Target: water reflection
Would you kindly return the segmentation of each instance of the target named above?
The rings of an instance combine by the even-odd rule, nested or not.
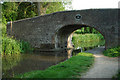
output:
[[[68,59],[68,55],[69,56],[67,53],[67,51],[62,51],[58,52],[39,52],[28,54],[27,53],[23,54],[19,54],[19,58],[16,57],[16,55],[7,55],[3,56],[2,60],[3,59],[2,65],[3,63],[2,68],[3,66],[3,78],[10,77],[12,77],[16,74],[18,74],[31,71],[34,70],[43,70],[49,67],[50,66],[57,64],[60,62],[64,61],[64,60]],[[68,53],[70,54],[72,53]]]
[[[67,49],[68,59],[71,57],[72,57],[72,53],[73,49],[69,49],[68,51]]]

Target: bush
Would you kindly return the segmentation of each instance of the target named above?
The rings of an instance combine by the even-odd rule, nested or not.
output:
[[[20,49],[22,53],[27,52],[32,52],[34,50],[29,43],[22,40],[21,42],[20,40]]]
[[[22,41],[18,41],[14,39],[10,38],[6,36],[7,37],[2,37],[2,54],[16,54],[20,53],[29,52],[33,51],[33,49],[28,42]]]
[[[120,55],[120,46],[117,47],[108,49],[103,52],[103,53],[105,56],[114,57],[119,57]]]
[[[10,54],[17,53],[15,54],[20,53],[20,46],[19,42],[11,38],[7,37],[2,37],[2,55],[3,53],[6,54]]]
[[[104,45],[105,44],[105,40],[103,40],[101,39],[101,35],[97,34],[73,34],[72,41],[75,47],[75,49],[79,47],[90,47],[100,45]]]

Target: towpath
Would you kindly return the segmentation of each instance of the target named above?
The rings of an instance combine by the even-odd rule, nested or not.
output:
[[[93,65],[88,71],[88,72],[82,74],[81,78],[112,78],[116,73],[117,75],[118,69],[118,58],[114,57],[116,58],[112,58],[104,56],[102,53],[104,51],[104,47],[99,47],[91,50],[85,51],[88,52],[93,53],[95,57],[95,61]],[[79,76],[78,77],[79,79]]]

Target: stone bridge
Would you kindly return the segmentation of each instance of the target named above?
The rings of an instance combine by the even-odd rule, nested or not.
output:
[[[120,33],[120,25],[118,25],[118,20],[120,23],[120,16],[118,16],[118,11],[120,11],[120,9],[90,9],[86,10],[78,10],[68,11],[58,12],[46,15],[34,17],[35,18],[31,18],[15,21],[11,23],[7,24],[7,32],[8,36],[12,36],[17,39],[23,40],[28,42],[35,48],[42,50],[46,50],[61,49],[67,48],[69,44],[68,38],[72,32],[83,27],[92,27],[99,31],[104,37],[106,42],[105,43],[105,48],[110,48],[115,46],[120,45],[120,37],[118,34],[119,31]]]

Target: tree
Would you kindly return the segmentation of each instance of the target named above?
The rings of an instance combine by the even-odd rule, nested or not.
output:
[[[41,11],[40,13],[41,9],[41,5],[40,2],[37,3],[38,15],[41,15]]]
[[[17,7],[18,5],[14,2],[4,2],[4,4],[2,4],[2,16],[4,16],[7,20],[8,21],[12,21],[16,20],[17,16],[17,12],[18,8]]]
[[[43,15],[48,14],[59,11],[64,11],[65,10],[65,6],[64,6],[63,2],[38,2],[37,5],[38,11],[38,15]]]
[[[64,11],[65,9],[65,5],[67,5],[67,3],[63,1],[64,2],[4,2],[2,5],[2,12],[4,13],[2,13],[4,17],[5,17],[7,21],[13,21],[21,19],[33,17],[35,16],[48,14],[58,11]]]
[[[48,14],[59,11],[64,11],[66,9],[72,9],[72,4],[71,6],[72,2],[71,4],[72,0],[71,0],[68,2],[67,2],[63,0],[62,2],[38,2],[37,5],[38,11],[38,15],[43,15]]]
[[[33,17],[38,15],[37,14],[36,4],[29,2],[22,2],[18,7],[18,12],[17,10],[18,13],[17,20],[21,19]]]
[[[49,6],[46,10],[46,14],[48,14],[59,11],[64,11],[65,9],[65,7],[62,2],[52,2],[50,8]]]

